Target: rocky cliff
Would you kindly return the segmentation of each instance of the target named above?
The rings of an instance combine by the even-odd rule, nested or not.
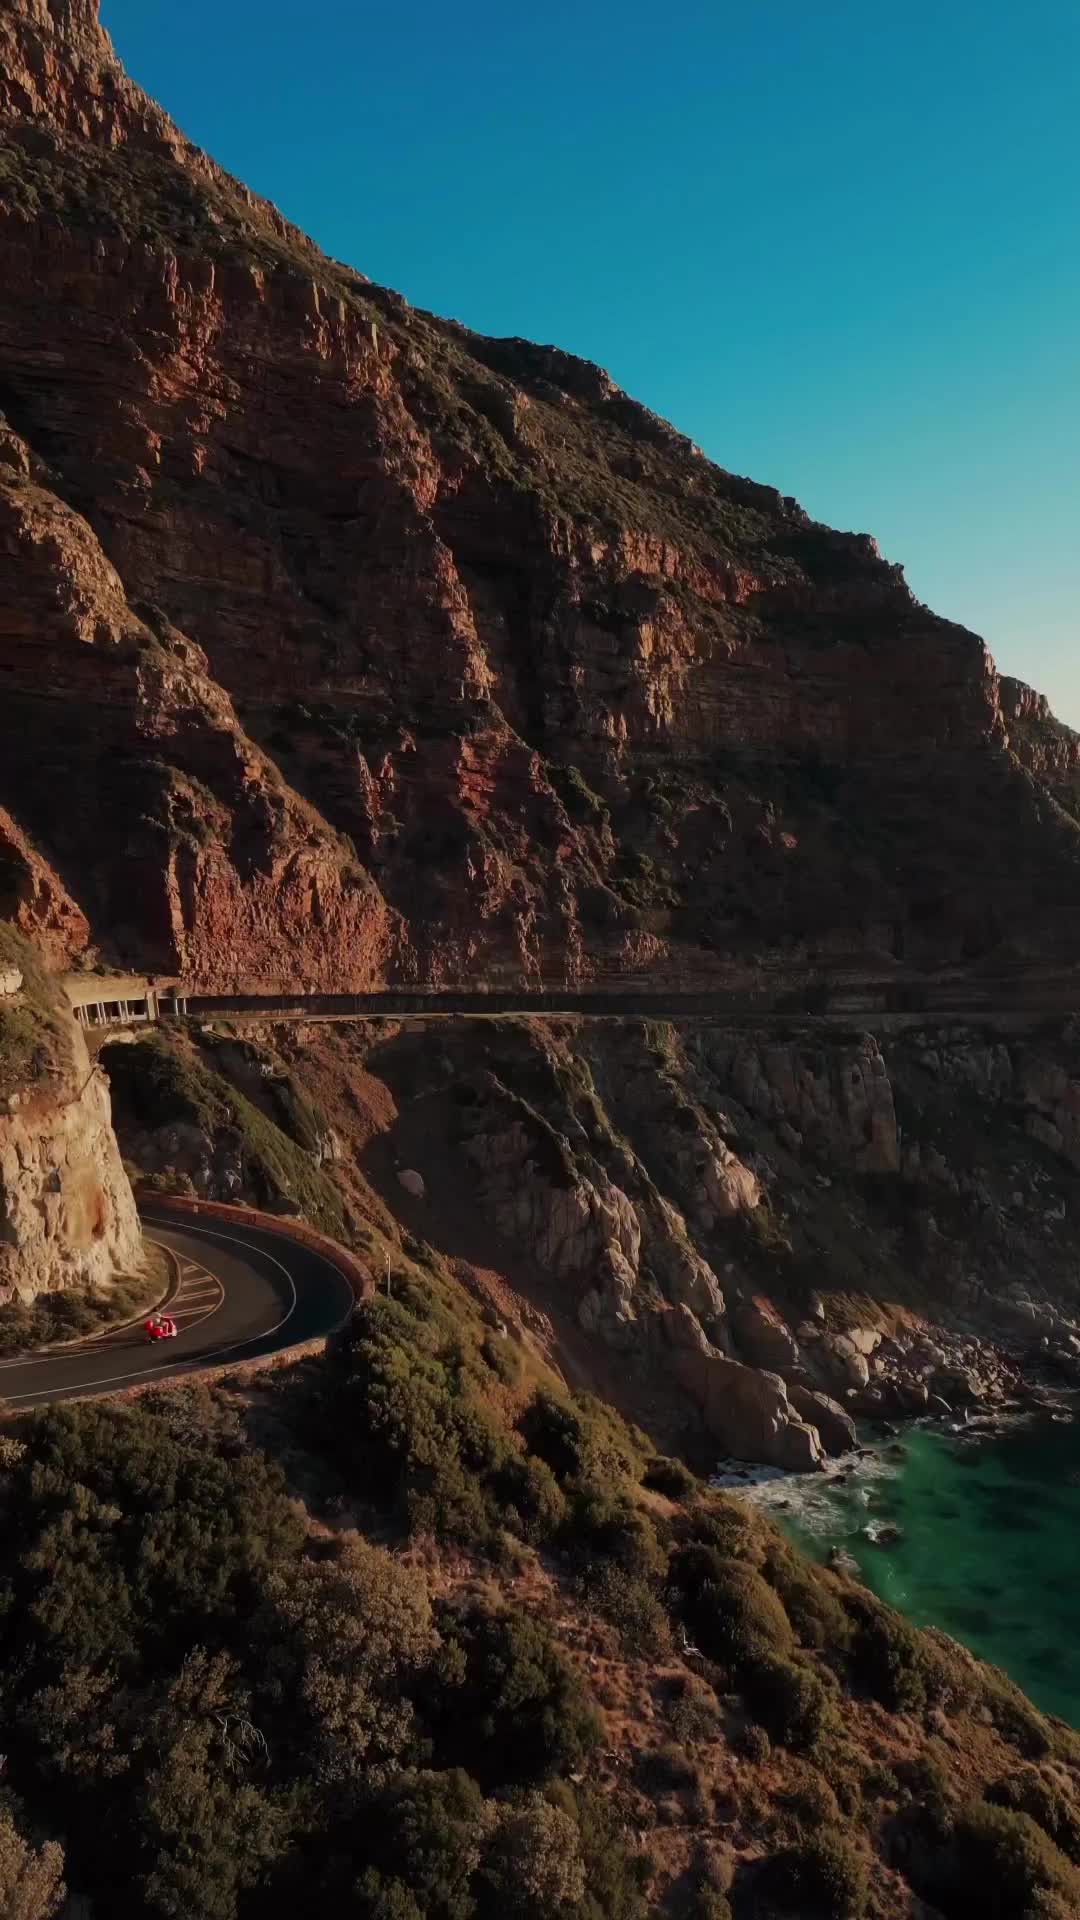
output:
[[[108,1081],[90,1060],[81,1034],[27,945],[0,925],[0,1097],[0,1303],[28,1303],[40,1294],[75,1287],[85,1290],[141,1266],[142,1245],[133,1198],[113,1133]]]
[[[110,956],[182,972],[196,984],[364,985],[386,979],[674,977],[741,981],[767,970],[797,985],[831,967],[866,972],[1061,965],[1078,951],[1076,741],[1024,690],[1000,681],[980,639],[919,606],[869,537],[831,532],[778,492],[724,472],[591,365],[520,340],[489,340],[420,312],[332,260],[201,154],[121,72],[90,0],[6,0],[0,34],[0,402],[6,413],[0,540],[7,579],[0,629],[5,734],[0,799],[51,875],[19,883],[24,921],[36,887],[44,925],[77,944],[81,917]]]
[[[105,1047],[124,1152],[156,1183],[217,1198],[302,1210],[355,1240],[380,1272],[386,1256],[431,1259],[479,1298],[488,1316],[577,1384],[602,1392],[664,1445],[708,1465],[725,1453],[804,1470],[853,1445],[855,1420],[1013,1408],[1080,1383],[1080,1291],[1076,1276],[1075,1179],[1080,1160],[1080,1035],[1073,1021],[1013,1035],[954,1022],[879,1036],[809,1027],[734,1030],[720,1022],[449,1021],[251,1028],[243,1039],[209,1029]]]

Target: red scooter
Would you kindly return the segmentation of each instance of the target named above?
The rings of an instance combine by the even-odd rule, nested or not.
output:
[[[150,1317],[145,1324],[146,1338],[151,1342],[177,1337],[178,1330],[175,1321],[168,1315]]]

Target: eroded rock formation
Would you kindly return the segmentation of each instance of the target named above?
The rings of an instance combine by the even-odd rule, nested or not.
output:
[[[764,971],[803,989],[837,966],[860,973],[1071,962],[1077,952],[1077,742],[1027,690],[999,679],[980,639],[922,608],[868,537],[824,529],[781,493],[724,472],[592,366],[552,348],[482,337],[427,315],[333,261],[198,151],[122,73],[89,0],[8,0],[0,27],[0,401],[5,411],[0,549],[17,589],[0,614],[6,738],[0,798],[110,957],[182,972],[195,984],[364,985],[381,979],[754,980]]]
[[[92,1068],[84,1043],[72,1023],[62,1064],[53,1075],[0,1103],[0,1302],[30,1302],[40,1293],[74,1287],[86,1289],[122,1273],[134,1274],[142,1262],[142,1242],[131,1191],[113,1133],[108,1081]]]

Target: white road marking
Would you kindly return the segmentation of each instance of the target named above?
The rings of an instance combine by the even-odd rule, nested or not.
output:
[[[243,1247],[250,1252],[261,1254],[279,1269],[287,1281],[292,1297],[291,1305],[285,1315],[273,1326],[243,1340],[204,1354],[193,1356],[170,1371],[179,1371],[181,1364],[188,1370],[202,1369],[213,1364],[224,1355],[236,1352],[270,1337],[284,1326],[296,1311],[298,1302],[295,1284],[284,1265],[265,1249],[222,1230],[194,1227],[185,1222],[177,1231],[192,1231],[219,1238]],[[100,1388],[158,1376],[161,1369],[151,1368],[82,1383],[73,1383],[71,1387],[58,1389],[55,1397],[88,1389],[96,1391]],[[37,1397],[32,1393],[5,1396],[8,1405]],[[344,1281],[339,1269],[333,1268]]]
[[[263,1252],[285,1275],[289,1282],[293,1295],[293,1305],[284,1319],[290,1318],[297,1305],[295,1284],[288,1272],[274,1256],[235,1235],[226,1234],[220,1229],[196,1226],[185,1220],[179,1220],[175,1229],[179,1232],[194,1232],[213,1237],[215,1233],[219,1233],[220,1237],[231,1240],[256,1252]],[[344,1326],[356,1302],[352,1286],[347,1277],[339,1266],[320,1250],[305,1247],[303,1241],[295,1243],[304,1251],[315,1252],[317,1257],[338,1276],[348,1297],[349,1305],[337,1327]],[[154,1221],[160,1232],[170,1230],[163,1222]],[[227,1348],[220,1351],[233,1351]],[[277,1326],[285,1324],[284,1320]],[[261,1338],[266,1336],[255,1336]]]
[[[69,1387],[57,1389],[53,1399],[145,1379],[174,1377],[183,1370],[201,1370],[213,1364],[222,1357],[269,1338],[287,1324],[297,1310],[298,1300],[295,1282],[283,1263],[265,1249],[219,1227],[200,1227],[184,1220],[174,1228],[155,1220],[159,1231],[193,1232],[240,1246],[269,1260],[285,1276],[292,1298],[288,1311],[275,1325],[243,1340],[178,1362],[164,1375],[159,1368],[142,1369],[105,1379],[73,1384]],[[338,1327],[345,1325],[355,1301],[352,1286],[339,1266],[325,1255],[317,1255],[337,1275],[349,1297],[349,1306]],[[37,1397],[31,1392],[3,1397],[8,1405]],[[0,1366],[37,1364],[36,1360],[0,1363]],[[55,1356],[41,1356],[42,1361]]]
[[[22,1357],[16,1356],[0,1361],[0,1371],[79,1360],[89,1353],[95,1353],[105,1346],[116,1343],[116,1335],[126,1331],[133,1335],[143,1322],[141,1317],[124,1327],[107,1328],[85,1340],[62,1349],[54,1349]],[[191,1271],[205,1275],[206,1280],[212,1283],[216,1293],[214,1305],[204,1310],[199,1307],[170,1307],[166,1309],[175,1318],[189,1312],[199,1311],[201,1316],[193,1325],[200,1325],[213,1316],[224,1302],[225,1290],[220,1280],[193,1262],[188,1262]],[[189,1296],[182,1278],[174,1297],[177,1302]],[[27,1396],[4,1396],[13,1402]]]

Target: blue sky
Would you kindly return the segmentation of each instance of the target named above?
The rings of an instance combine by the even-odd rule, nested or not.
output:
[[[413,301],[486,331],[552,341],[602,363],[620,384],[689,433],[719,463],[795,494],[818,519],[875,534],[920,598],[985,635],[1000,666],[1047,691],[1061,715],[1080,728],[1080,13],[1076,0],[740,0],[579,0],[520,7],[511,0],[413,0],[409,7],[330,0],[311,8],[274,0],[102,0],[102,17],[128,67],[188,132],[336,255]]]

